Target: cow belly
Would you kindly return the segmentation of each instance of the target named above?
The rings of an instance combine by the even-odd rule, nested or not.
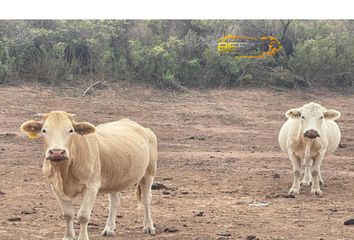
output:
[[[114,172],[110,175],[105,175],[101,177],[101,186],[100,191],[103,192],[116,192],[121,191],[135,185],[137,183],[138,183],[145,174],[146,170],[146,168],[144,169],[139,170],[141,171],[130,171],[124,174],[120,171],[115,173]]]
[[[150,152],[148,140],[143,130],[135,126],[131,127],[130,125],[123,128],[116,126],[118,122],[110,125],[105,125],[104,130],[102,126],[98,135],[99,139],[99,145],[101,169],[101,191],[120,191],[135,184],[145,175],[149,162],[149,152]]]
[[[149,160],[148,151],[133,151],[127,152],[121,151],[120,154],[114,154],[115,157],[101,160],[101,191],[120,191],[129,187],[139,182],[141,178],[145,175],[146,170],[148,166]]]
[[[328,141],[328,145],[326,153],[326,155],[328,155],[334,152],[338,146],[341,138],[341,134],[338,126],[334,121],[327,123],[327,133],[326,131]]]

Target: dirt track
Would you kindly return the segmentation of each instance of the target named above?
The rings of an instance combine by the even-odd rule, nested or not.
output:
[[[117,220],[117,234],[114,239],[245,239],[253,234],[260,239],[302,239],[347,240],[354,239],[354,227],[343,226],[343,221],[354,217],[354,116],[353,112],[354,96],[337,95],[332,92],[303,93],[298,91],[252,90],[215,90],[174,96],[148,87],[120,85],[97,91],[93,96],[79,97],[86,87],[79,90],[71,89],[61,92],[38,86],[0,87],[0,122],[0,239],[62,239],[65,223],[61,218],[61,212],[48,183],[41,172],[43,153],[41,139],[31,140],[19,132],[19,125],[32,117],[33,113],[60,110],[77,113],[77,120],[89,121],[95,124],[128,117],[154,130],[159,138],[159,167],[155,182],[165,184],[171,190],[154,190],[152,204],[153,218],[159,233],[154,238],[141,234],[143,210],[137,208],[132,188],[124,192]],[[278,132],[285,118],[284,113],[288,108],[299,106],[310,101],[316,101],[327,107],[341,111],[342,117],[338,122],[342,132],[342,143],[344,147],[337,150],[334,155],[324,160],[321,171],[326,185],[322,188],[324,196],[320,198],[311,195],[309,187],[302,188],[301,195],[295,198],[283,198],[292,183],[291,162],[280,152],[277,141]],[[107,196],[98,196],[89,228],[90,239],[106,239],[98,236],[104,227],[108,211]],[[248,204],[254,201],[265,201],[270,206],[253,206]],[[165,232],[166,228],[176,227],[177,232]],[[21,221],[8,221],[18,216]],[[231,236],[220,236],[227,232]],[[77,231],[80,225],[74,224]],[[279,178],[273,176],[279,174]]]

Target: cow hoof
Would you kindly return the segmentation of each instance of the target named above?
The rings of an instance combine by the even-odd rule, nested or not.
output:
[[[156,231],[154,227],[146,226],[148,227],[144,227],[143,232],[150,235],[155,235],[156,233]]]
[[[311,190],[311,194],[315,196],[322,196],[322,191],[319,189],[313,189],[315,190]]]
[[[110,230],[104,229],[101,234],[101,236],[110,237],[115,235],[114,230]]]
[[[312,182],[310,181],[304,181],[303,179],[300,183],[301,186],[311,186],[312,184]]]
[[[292,194],[292,196],[300,194],[299,193],[299,189],[295,189],[291,188],[287,194],[287,196],[291,196]]]

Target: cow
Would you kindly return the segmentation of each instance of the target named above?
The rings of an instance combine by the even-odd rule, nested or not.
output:
[[[335,121],[340,118],[340,112],[333,110],[328,110],[317,103],[311,102],[299,108],[290,109],[286,113],[287,120],[283,125],[280,131],[278,140],[282,151],[287,154],[291,161],[293,166],[293,171],[294,177],[292,186],[288,193],[288,196],[299,194],[301,184],[309,186],[311,184],[311,193],[314,195],[322,196],[322,192],[319,186],[324,184],[321,174],[320,168],[324,157],[334,152],[338,146],[341,138],[340,130]],[[305,167],[304,177],[300,184],[301,167]]]
[[[25,132],[32,138],[41,136],[44,140],[45,156],[42,171],[49,181],[55,196],[61,207],[66,224],[66,229],[63,240],[76,240],[73,222],[74,210],[72,202],[75,196],[81,195],[82,199],[77,216],[80,227],[79,240],[88,240],[87,227],[97,194],[102,193],[108,193],[109,205],[109,213],[105,227],[102,232],[103,236],[114,236],[116,212],[120,201],[120,192],[128,187],[136,185],[136,197],[144,206],[143,232],[154,235],[155,231],[150,211],[151,195],[151,187],[157,168],[157,139],[152,130],[143,127],[137,123],[128,119],[122,119],[118,121],[106,123],[95,126],[87,122],[76,122],[73,115],[63,111],[54,111],[41,115],[41,121],[30,120],[22,124],[20,129]]]

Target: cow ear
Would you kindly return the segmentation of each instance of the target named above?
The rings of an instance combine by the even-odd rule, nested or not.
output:
[[[287,118],[299,118],[301,116],[301,112],[299,108],[295,108],[297,109],[291,109],[287,111],[285,115],[286,115]]]
[[[43,124],[42,122],[34,121],[35,120],[31,120],[24,123],[20,126],[20,130],[24,132],[28,133],[28,137],[31,138],[36,138],[38,137],[38,133],[40,133],[42,128]]]
[[[96,129],[95,130],[95,126],[89,123],[85,122],[80,122],[82,123],[74,123],[74,128],[76,133],[77,132],[79,134],[84,135],[92,133],[94,133]]]
[[[325,110],[324,115],[325,119],[331,120],[335,120],[339,119],[341,115],[340,112],[339,112],[335,110],[331,109],[326,111]]]

